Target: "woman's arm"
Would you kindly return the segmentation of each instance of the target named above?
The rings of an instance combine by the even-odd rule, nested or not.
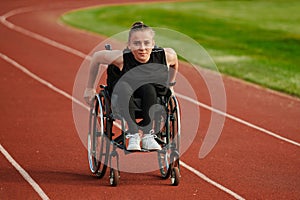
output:
[[[170,71],[170,83],[175,83],[176,77],[178,70],[179,65],[178,64],[178,60],[176,52],[171,48],[164,48],[166,56],[168,66],[173,69],[168,70]]]
[[[122,64],[123,60],[122,55],[122,51],[118,50],[108,51],[110,50],[105,50],[101,51],[95,52],[92,58],[90,66],[89,77],[87,85],[87,88],[94,88],[94,84],[98,74],[99,68],[100,65],[102,64],[106,65],[110,64],[114,64],[115,65],[121,69],[123,65]]]
[[[107,50],[103,50],[101,51],[95,52],[92,58],[90,66],[88,82],[87,81],[87,86],[84,93],[84,97],[87,103],[90,103],[92,99],[96,93],[96,91],[94,87],[95,82],[98,74],[99,68],[102,65],[113,64],[119,68],[121,70],[122,70],[123,64],[123,52],[119,50],[111,50],[113,51]]]

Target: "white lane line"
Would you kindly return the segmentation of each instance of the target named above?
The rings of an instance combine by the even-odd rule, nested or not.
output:
[[[18,32],[38,40],[45,43],[62,50],[80,57],[90,59],[90,56],[87,55],[80,51],[68,46],[62,44],[45,37],[25,29],[19,26],[17,26],[8,21],[7,20],[8,17],[11,17],[17,14],[26,13],[24,12],[34,11],[34,7],[32,8],[28,7],[30,8],[22,8],[14,10],[11,11],[0,17],[0,21],[7,27]],[[223,115],[233,120],[246,126],[250,127],[268,135],[288,143],[295,145],[299,147],[300,143],[297,142],[279,135],[279,134],[275,133],[264,128],[258,126],[246,121],[234,116],[230,115],[219,110],[211,107],[205,104],[180,94],[176,93],[179,97],[183,98],[199,106],[212,111],[221,115]]]
[[[224,191],[232,196],[237,199],[241,200],[245,199],[236,193],[226,188],[220,184],[207,177],[207,176],[202,173],[198,171],[192,167],[188,165],[182,161],[180,161],[180,166],[182,166],[184,167],[195,174],[199,177],[207,182],[212,185],[223,191]]]
[[[66,92],[58,88],[49,82],[41,78],[24,67],[12,59],[1,53],[0,52],[0,57],[4,60],[11,64],[21,71],[37,81],[51,89],[60,94],[71,100],[81,106],[89,110],[89,107],[84,104],[72,96],[70,95]]]
[[[85,59],[87,55],[86,54],[82,52],[65,45],[50,39],[41,35],[28,30],[14,24],[8,21],[7,22],[7,18],[15,15],[27,12],[34,11],[34,7],[27,7],[25,8],[21,8],[14,10],[10,11],[1,17],[0,20],[5,26],[13,30],[23,34],[30,37],[57,48]]]
[[[216,113],[220,115],[222,115],[232,120],[244,125],[252,128],[269,135],[278,139],[286,142],[297,146],[300,147],[300,143],[297,142],[290,139],[288,139],[277,134],[268,130],[253,124],[244,120],[234,116],[221,111],[217,109],[211,107],[207,105],[197,101],[191,98],[178,93],[176,93],[176,97],[177,96],[180,98],[184,99],[201,107]]]
[[[13,66],[20,70],[27,75],[37,81],[43,85],[44,85],[56,92],[73,101],[81,106],[82,106],[88,110],[89,110],[89,107],[84,104],[77,99],[71,96],[71,95],[64,91],[58,88],[49,82],[39,77],[35,74],[30,71],[25,67],[21,65],[12,59],[5,55],[1,53],[0,52],[0,57],[4,60],[11,64]],[[201,178],[215,186],[221,190],[231,195],[236,198],[236,196],[241,198],[237,198],[239,199],[244,199],[232,191],[217,183],[208,178],[200,172],[190,166],[186,164],[181,161],[181,162],[184,166],[185,167],[193,173],[194,173]],[[193,169],[192,171],[189,169]],[[201,174],[201,176],[198,175]]]
[[[1,152],[5,157],[13,166],[23,177],[32,187],[43,200],[48,200],[49,198],[40,187],[30,176],[13,158],[12,157],[4,148],[0,143],[0,150]]]

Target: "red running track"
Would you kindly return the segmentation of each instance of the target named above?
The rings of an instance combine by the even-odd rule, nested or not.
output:
[[[91,176],[88,168],[86,150],[78,136],[73,120],[71,100],[31,77],[16,67],[24,67],[44,80],[71,95],[75,77],[83,59],[73,51],[66,51],[66,47],[87,54],[104,38],[58,24],[58,16],[69,10],[86,6],[98,5],[99,1],[77,1],[73,4],[68,1],[28,0],[30,1],[0,1],[1,18],[0,33],[1,37],[0,54],[1,75],[0,82],[1,93],[0,140],[1,147],[0,162],[0,199],[36,199],[40,197],[54,199],[134,199],[142,197],[146,199],[164,198],[179,199],[232,199],[236,198],[255,199],[299,199],[300,193],[300,131],[299,127],[300,111],[300,100],[264,89],[229,77],[223,76],[227,100],[227,114],[221,136],[213,150],[202,160],[198,155],[213,112],[200,106],[201,117],[199,130],[192,144],[181,157],[184,164],[193,167],[193,171],[183,166],[181,170],[182,177],[179,187],[171,187],[169,180],[162,180],[157,172],[137,174],[131,173],[121,173],[121,186],[114,188],[109,186],[108,175],[99,181]],[[194,88],[202,88],[196,93],[200,102],[209,105],[210,100],[204,84],[193,79],[191,83]],[[193,69],[182,66],[181,73],[188,76],[193,73]],[[38,40],[32,32],[50,40]],[[184,109],[189,109],[185,100],[181,99]],[[102,4],[110,4],[119,1],[102,1]],[[48,41],[57,41],[54,45],[50,45]],[[57,48],[59,44],[66,45],[61,49]],[[181,92],[180,86],[176,86],[176,91]],[[199,173],[207,178],[199,177]],[[16,163],[24,170],[19,169]]]

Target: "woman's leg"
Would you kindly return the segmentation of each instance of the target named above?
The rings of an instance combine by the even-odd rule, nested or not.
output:
[[[121,114],[125,119],[128,125],[128,132],[132,134],[137,133],[138,133],[138,125],[136,124],[135,117],[135,106],[132,96],[134,91],[133,90],[131,86],[128,83],[124,82],[120,82],[117,90],[113,92],[113,96],[115,93],[118,97],[118,105],[117,105],[119,109]]]
[[[157,95],[156,90],[154,85],[150,84],[145,84],[136,90],[135,95],[137,97],[141,98],[142,100],[142,111],[143,119],[144,133],[148,133],[152,128],[152,122],[154,118],[154,111],[150,112],[150,107],[156,104],[157,104]]]
[[[140,143],[140,139],[138,127],[135,120],[135,107],[133,99],[130,97],[132,96],[134,92],[132,88],[128,83],[124,82],[119,82],[112,95],[116,95],[117,97],[117,102],[120,113],[125,119],[127,123],[128,127],[128,134],[125,136],[129,139],[128,142],[127,150],[132,151],[139,151],[141,150]]]

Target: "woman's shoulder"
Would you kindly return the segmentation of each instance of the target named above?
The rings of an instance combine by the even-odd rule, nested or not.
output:
[[[167,47],[168,48],[163,48],[166,53],[168,54],[172,54],[176,55],[176,53],[174,49]]]
[[[94,54],[94,58],[100,62],[102,64],[113,64],[118,67],[121,68],[122,68],[123,61],[122,52],[121,50],[102,50],[100,51],[99,51]]]
[[[179,63],[178,62],[177,54],[175,50],[171,48],[164,48],[165,52],[165,55],[168,65],[172,66],[170,65],[178,65],[175,63]]]

